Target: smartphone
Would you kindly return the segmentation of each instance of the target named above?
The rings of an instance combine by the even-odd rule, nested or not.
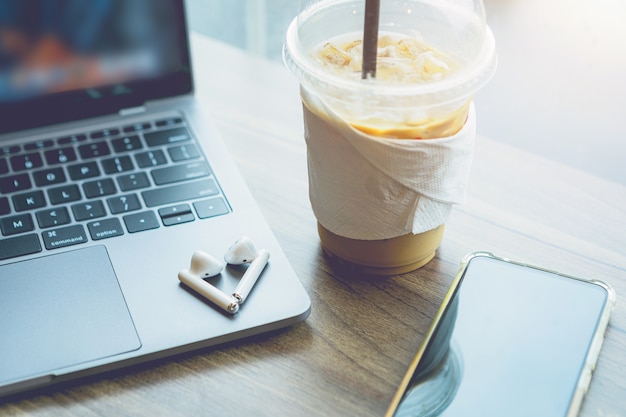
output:
[[[614,308],[616,295],[610,286],[600,281],[577,278],[502,258],[483,252],[475,252],[466,256],[425,338],[410,366],[387,412],[386,417],[432,417],[437,416],[462,417],[573,417],[578,413],[598,357],[611,312]]]

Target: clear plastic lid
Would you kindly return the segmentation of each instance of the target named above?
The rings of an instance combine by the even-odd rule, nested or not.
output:
[[[307,90],[333,101],[361,102],[365,100],[372,100],[373,105],[379,107],[402,107],[423,108],[443,106],[457,108],[467,102],[492,76],[496,65],[494,37],[486,24],[484,7],[481,0],[380,0],[379,29],[379,41],[387,35],[396,42],[404,38],[414,40],[431,49],[436,55],[433,61],[438,66],[443,56],[447,61],[443,64],[451,63],[441,75],[412,82],[408,80],[390,82],[384,71],[374,79],[361,80],[359,76],[350,76],[332,69],[320,61],[320,51],[330,40],[331,43],[362,39],[364,22],[365,0],[302,0],[300,13],[292,22],[288,29],[283,52],[285,63]],[[386,63],[379,57],[378,67],[389,66],[395,71],[397,62]]]

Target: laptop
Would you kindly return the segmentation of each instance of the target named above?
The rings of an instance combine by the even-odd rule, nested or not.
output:
[[[307,318],[311,302],[229,156],[221,137],[195,99],[183,0],[0,1],[0,397],[283,328]],[[199,248],[219,259],[235,241],[245,235],[271,254],[268,264],[238,313],[228,314],[177,280],[178,271],[189,266],[192,253]],[[232,294],[246,266],[228,266],[217,276],[205,280],[227,294]]]

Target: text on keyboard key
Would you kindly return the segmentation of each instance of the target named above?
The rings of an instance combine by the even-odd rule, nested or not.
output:
[[[113,174],[133,170],[134,166],[130,157],[126,155],[127,156],[123,156],[102,160],[101,162],[104,170],[106,174]]]
[[[14,171],[16,171],[40,167],[44,164],[43,163],[41,156],[38,152],[33,153],[13,156],[10,159],[11,165]]]
[[[14,208],[17,212],[39,208],[44,207],[46,203],[44,195],[42,191],[33,191],[15,195],[12,198]]]
[[[70,166],[68,166],[68,172],[71,179],[75,180],[79,180],[94,177],[100,175],[100,171],[96,162],[89,162],[85,163],[82,163]]]
[[[168,149],[168,153],[173,162],[179,162],[192,159],[199,158],[200,154],[195,145],[191,144],[185,144],[183,145],[173,146]]]
[[[58,226],[70,223],[70,219],[68,210],[64,207],[59,207],[55,208],[49,209],[39,211],[35,214],[40,228],[47,228],[51,227]]]
[[[150,183],[147,176],[144,172],[139,172],[135,173],[122,175],[117,177],[117,181],[119,186],[122,191],[128,191],[143,188],[149,187]]]
[[[199,218],[203,219],[217,216],[225,214],[229,212],[229,208],[223,198],[219,197],[209,199],[195,202],[194,201],[193,205]]]
[[[112,214],[116,214],[121,213],[139,210],[141,208],[141,204],[136,194],[127,194],[125,195],[117,196],[107,199],[107,203]]]
[[[131,136],[127,136],[122,138],[114,139],[112,142],[113,147],[116,152],[122,152],[135,150],[140,149],[143,147],[140,140],[138,136],[133,135]]]
[[[99,240],[112,237],[123,235],[124,233],[123,229],[120,222],[117,218],[109,218],[100,220],[88,223],[87,226],[92,240]]]
[[[156,185],[160,185],[203,177],[208,176],[210,171],[206,163],[200,161],[166,167],[152,170],[151,174]]]
[[[162,221],[165,226],[169,226],[194,221],[195,219],[194,215],[192,214],[190,206],[187,204],[180,204],[175,206],[165,207],[158,210],[159,215]]]
[[[177,128],[153,132],[147,133],[143,135],[149,147],[171,144],[178,143],[192,139],[185,127]]]
[[[151,207],[189,200],[212,196],[219,193],[216,183],[213,179],[209,178],[199,181],[183,183],[177,185],[161,187],[153,190],[149,190],[142,192],[142,196],[147,207]]]
[[[33,173],[34,179],[37,186],[45,186],[57,184],[65,182],[66,178],[62,168],[58,167],[56,168],[50,168],[38,171]]]
[[[162,151],[157,149],[157,150],[138,153],[135,155],[135,159],[139,167],[143,168],[148,167],[156,166],[164,164],[167,162],[165,155]]]
[[[33,230],[34,226],[31,215],[27,213],[24,214],[11,216],[0,219],[0,228],[3,235],[8,236]]]
[[[75,204],[71,207],[74,217],[76,221],[80,221],[102,217],[106,215],[104,205],[100,200],[94,200],[96,201],[83,202]]]
[[[150,211],[143,212],[127,215],[123,217],[126,227],[129,233],[133,233],[147,230],[159,228],[160,226],[156,216],[154,212]]]
[[[48,196],[51,204],[61,204],[79,200],[81,199],[80,190],[76,184],[69,185],[48,189]]]
[[[91,198],[104,196],[114,194],[117,190],[115,184],[112,179],[108,178],[104,178],[93,181],[83,183],[83,190],[87,198]]]
[[[0,193],[6,194],[17,191],[28,189],[32,187],[28,174],[13,175],[15,176],[5,177],[0,179]]]
[[[42,235],[45,247],[49,250],[83,243],[89,241],[82,225],[73,225],[56,229],[52,229],[42,232]]]
[[[47,162],[52,165],[55,164],[65,163],[77,160],[76,154],[73,148],[62,148],[58,149],[50,150],[43,152]]]

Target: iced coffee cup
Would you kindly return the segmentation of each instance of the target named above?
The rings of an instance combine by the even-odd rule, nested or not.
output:
[[[400,274],[419,268],[432,259],[443,238],[444,227],[453,205],[464,202],[473,153],[476,117],[472,101],[473,96],[493,75],[496,61],[493,35],[485,23],[484,9],[481,0],[381,0],[378,18],[378,43],[375,76],[362,77],[362,58],[365,0],[310,0],[302,2],[302,11],[288,27],[283,53],[285,63],[300,82],[307,150],[310,202],[318,222],[318,231],[324,252],[335,265],[365,274],[384,275]]]

